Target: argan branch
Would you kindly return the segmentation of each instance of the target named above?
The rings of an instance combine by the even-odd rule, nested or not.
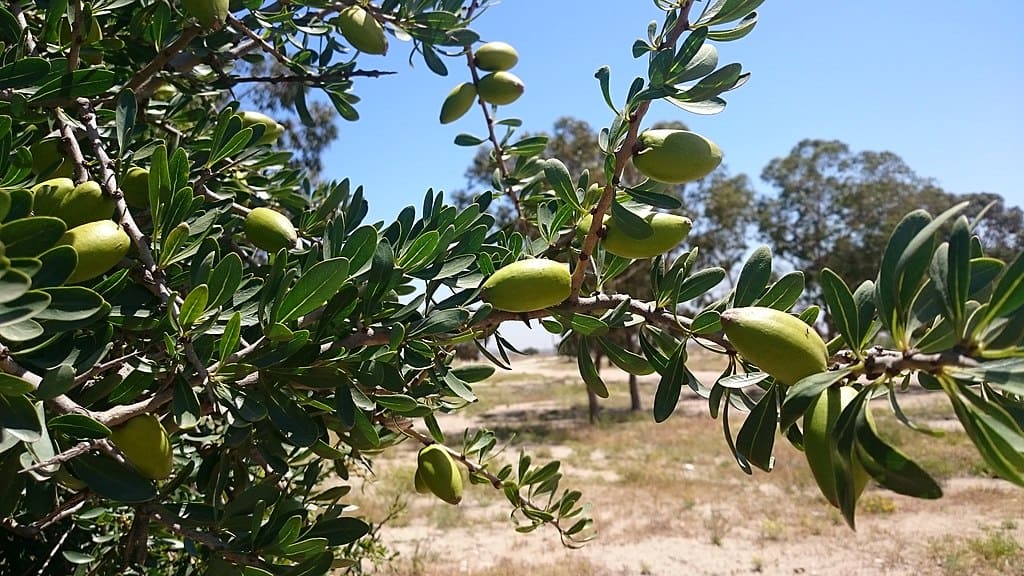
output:
[[[649,109],[651,100],[643,100],[629,116],[629,125],[626,136],[615,155],[615,168],[612,178],[607,182],[601,198],[592,212],[593,216],[591,225],[585,238],[579,256],[579,260],[573,272],[570,299],[577,298],[584,282],[587,269],[598,240],[598,232],[603,225],[604,216],[611,207],[617,186],[635,145],[640,124]],[[689,12],[693,4],[693,0],[685,0],[680,7],[680,13],[672,28],[659,46],[657,50],[671,49],[684,31],[689,30]]]

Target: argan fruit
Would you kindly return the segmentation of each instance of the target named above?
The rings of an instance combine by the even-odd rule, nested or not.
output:
[[[722,152],[716,144],[703,136],[689,131],[666,129],[655,129],[642,132],[638,138],[638,148],[633,155],[633,164],[642,174],[653,180],[665,183],[675,184],[698,180],[713,171],[722,161]]]
[[[679,245],[690,232],[692,221],[687,217],[664,213],[653,213],[645,217],[652,229],[651,235],[642,239],[633,238],[625,233],[614,218],[605,217],[606,232],[602,244],[607,252],[622,257],[636,259],[651,258],[665,253]],[[589,229],[593,217],[589,214],[580,219],[578,230],[585,235]]]
[[[252,210],[247,216],[244,223],[244,228],[247,239],[256,247],[274,254],[282,248],[290,248],[294,246],[297,239],[297,233],[292,223],[285,215],[266,207],[259,207]]]
[[[417,473],[425,486],[437,497],[450,504],[457,504],[461,501],[463,492],[463,483],[460,470],[454,460],[444,448],[437,444],[433,444],[423,448],[419,452]]]
[[[414,474],[414,487],[416,492],[422,494],[427,494],[431,492],[429,488],[424,481],[420,473],[419,467]]]
[[[498,71],[486,75],[479,79],[477,87],[480,98],[489,103],[499,105],[509,104],[517,100],[524,92],[525,86],[521,79],[511,73],[503,71]]]
[[[472,106],[477,96],[476,87],[471,83],[467,82],[458,85],[450,92],[444,101],[440,113],[440,120],[441,124],[447,124],[457,120],[467,113]]]
[[[388,49],[388,44],[384,29],[378,21],[363,7],[356,5],[352,5],[342,11],[339,15],[339,24],[342,35],[353,47],[362,52],[375,55],[384,55]]]
[[[78,256],[78,264],[66,283],[78,283],[100,276],[114,267],[129,251],[131,242],[129,237],[119,225],[111,220],[101,220],[80,225],[67,231],[60,239],[59,244],[67,244],[74,248]]]
[[[485,281],[482,287],[482,297],[496,309],[511,312],[527,312],[544,309],[562,303],[571,293],[571,276],[567,264],[545,259],[536,258],[517,261],[497,271]]]
[[[156,480],[167,478],[172,472],[173,460],[170,439],[157,418],[150,414],[144,414],[132,418],[123,424],[112,429],[110,437],[111,442],[121,451],[129,462],[145,477]]]
[[[49,138],[33,144],[30,148],[32,156],[32,172],[40,177],[63,177],[70,178],[74,172],[73,162],[64,157],[64,153],[59,149],[59,138]]]
[[[842,411],[856,396],[857,391],[848,385],[838,388],[829,387],[817,398],[813,400],[803,418],[803,445],[806,459],[819,488],[831,505],[839,507],[836,480],[842,473],[839,463],[833,456],[831,436],[835,423]],[[869,476],[854,453],[852,460],[855,498],[860,495],[867,483]]]
[[[751,361],[782,384],[791,385],[808,376],[827,370],[827,346],[815,330],[797,317],[782,311],[765,307],[742,307],[729,309],[721,313],[721,322],[728,340],[742,356]]]
[[[93,44],[99,42],[103,37],[102,30],[96,18],[90,18],[90,23],[88,31],[83,39],[84,44]],[[72,38],[72,32],[71,25],[66,19],[62,18],[59,33],[59,40],[62,46],[70,45]]]
[[[90,222],[111,218],[116,204],[114,198],[104,194],[97,182],[88,181],[68,189],[67,183],[72,182],[65,178],[58,178],[41,183],[32,189],[34,197],[33,206],[34,214],[42,216],[53,216],[62,219],[69,229]]]
[[[486,71],[505,71],[514,67],[518,61],[518,53],[512,46],[504,42],[496,41],[492,41],[481,46],[475,53],[475,63],[477,68]]]
[[[257,145],[270,144],[275,143],[285,130],[284,126],[279,123],[275,120],[259,112],[247,111],[243,111],[238,113],[241,118],[243,128],[252,127],[258,124],[263,125],[265,129],[262,135],[256,142]]]
[[[133,166],[126,173],[119,183],[125,200],[128,205],[137,208],[149,208],[149,170],[141,167]]]
[[[182,0],[182,5],[187,14],[195,18],[204,28],[211,29],[219,28],[225,21],[229,13],[229,0]]]

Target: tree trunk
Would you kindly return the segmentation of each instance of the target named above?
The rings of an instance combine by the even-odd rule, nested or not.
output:
[[[629,376],[629,388],[631,404],[630,408],[634,413],[642,410],[641,402],[638,387],[637,379],[636,375],[631,373]]]

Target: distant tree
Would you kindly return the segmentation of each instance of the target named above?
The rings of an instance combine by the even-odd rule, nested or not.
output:
[[[827,266],[837,271],[848,281],[855,284],[875,277],[888,234],[906,212],[918,208],[940,213],[950,203],[950,195],[929,180],[919,176],[896,154],[889,152],[852,152],[847,144],[836,140],[806,140],[800,142],[785,157],[772,159],[762,172],[762,178],[777,190],[777,194],[759,198],[757,202],[758,231],[761,238],[773,245],[775,253],[796,268],[805,271],[809,299],[819,297],[818,271]]]
[[[1005,260],[1024,250],[1024,210],[1016,206],[1007,206],[1003,197],[993,193],[971,193],[957,196],[956,201],[966,200],[971,203],[965,212],[971,215],[978,215],[984,212],[974,231],[981,239],[987,255],[993,256]]]

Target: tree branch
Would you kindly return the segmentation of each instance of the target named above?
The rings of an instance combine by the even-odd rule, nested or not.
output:
[[[639,127],[651,104],[651,100],[644,100],[629,116],[629,127],[625,138],[615,154],[615,169],[612,177],[606,185],[603,193],[597,205],[592,211],[593,219],[580,251],[579,260],[573,272],[570,299],[578,298],[593,253],[597,244],[599,231],[603,225],[604,216],[611,207],[618,183],[636,144]],[[693,4],[693,0],[685,0],[680,7],[680,13],[672,28],[659,46],[657,50],[671,49],[684,31],[689,30],[689,12]]]
[[[180,36],[176,40],[159,52],[153,60],[138,72],[125,84],[125,88],[138,92],[141,87],[149,83],[150,79],[176,56],[180,53],[201,33],[202,29],[196,26],[189,26],[182,31]]]

